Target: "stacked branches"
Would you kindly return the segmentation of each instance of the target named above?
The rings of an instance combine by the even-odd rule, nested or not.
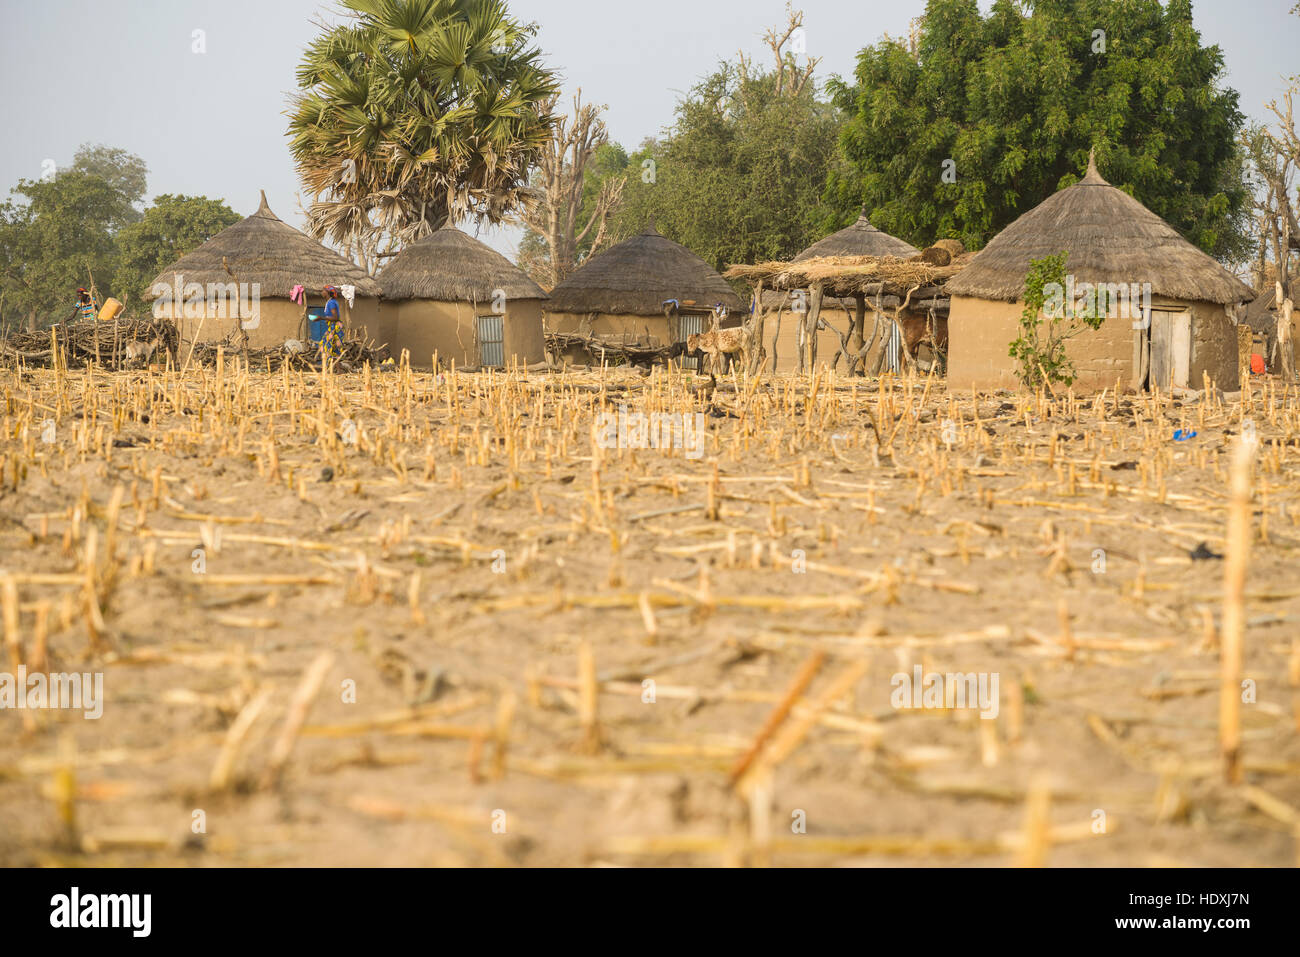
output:
[[[186,361],[217,366],[219,353],[245,355],[252,367],[277,370],[286,365],[294,371],[313,371],[322,368],[320,350],[295,341],[279,347],[259,350],[243,350],[233,335],[226,340],[199,342],[182,349],[178,330],[171,320],[150,318],[64,323],[36,332],[20,331],[0,340],[0,363],[20,363],[28,367],[78,369],[93,366],[104,371],[120,371],[168,362],[177,369]],[[354,336],[343,341],[340,354],[332,359],[341,370],[379,364],[389,357],[388,347]]]
[[[175,361],[180,338],[175,326],[170,320],[149,318],[60,323],[39,331],[18,331],[0,340],[0,360],[11,360],[42,367],[82,368],[92,363],[101,368],[115,370],[144,364],[154,357],[166,353]]]
[[[767,288],[782,290],[808,289],[820,284],[825,295],[838,298],[846,298],[859,294],[905,296],[910,291],[940,286],[959,273],[969,259],[968,253],[941,265],[889,256],[833,256],[790,262],[773,261],[749,265],[733,265],[724,274],[724,278],[741,280],[754,285],[762,281]]]

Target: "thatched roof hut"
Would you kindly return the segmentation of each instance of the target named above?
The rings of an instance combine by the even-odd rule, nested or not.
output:
[[[421,299],[442,301],[489,302],[501,292],[508,299],[546,299],[547,295],[530,277],[501,254],[449,223],[425,238],[406,247],[387,264],[380,277],[384,298],[391,301]]]
[[[1244,320],[1251,328],[1255,334],[1265,337],[1275,335],[1277,322],[1276,307],[1276,289],[1269,288],[1258,294],[1256,299],[1249,305]]]
[[[359,334],[381,341],[379,307],[380,285],[361,268],[274,216],[262,191],[259,209],[251,216],[227,228],[159,273],[146,297],[155,303],[155,313],[176,319],[183,339],[209,341],[246,336],[250,348],[278,347],[287,340],[308,338],[307,307],[324,305],[324,287],[355,287],[354,306],[342,305],[342,315],[347,326]],[[305,289],[305,304],[290,301],[291,290],[300,285]]]
[[[946,285],[952,300],[950,315],[949,385],[954,389],[1016,387],[1016,367],[1008,355],[1008,344],[1016,338],[1026,275],[1032,261],[1066,251],[1067,288],[1088,296],[1089,287],[1109,289],[1112,308],[1102,327],[1071,340],[1067,353],[1077,368],[1076,388],[1094,389],[1151,382],[1162,387],[1200,385],[1204,372],[1226,389],[1236,388],[1238,367],[1236,317],[1239,305],[1254,298],[1252,290],[1130,195],[1104,181],[1091,155],[1085,177],[1018,218],[980,252]]]
[[[449,223],[425,238],[404,248],[384,269],[380,278],[386,309],[395,312],[390,333],[392,351],[408,350],[414,366],[430,365],[436,352],[439,361],[465,367],[525,365],[545,360],[542,312],[546,293],[534,281],[502,255]]]
[[[860,217],[855,223],[814,243],[795,257],[794,262],[831,257],[861,256],[907,258],[917,255],[920,251],[905,241],[885,233],[872,225],[864,208]]]
[[[723,322],[724,326],[738,325],[744,306],[734,290],[708,263],[683,246],[664,237],[651,225],[646,231],[591,258],[552,290],[546,307],[548,331],[559,341],[584,343],[559,349],[575,362],[602,355],[601,346],[614,343],[626,347],[663,348],[686,340],[689,335],[707,330],[714,308],[720,306],[732,315]]]
[[[279,219],[270,209],[263,190],[259,207],[254,214],[226,229],[164,270],[154,282],[170,286],[176,274],[181,274],[185,283],[229,283],[232,272],[239,282],[258,283],[262,298],[288,298],[293,287],[302,284],[311,293],[318,293],[327,285],[353,285],[361,297],[379,297],[379,284],[358,266]]]
[[[681,306],[692,305],[708,311],[718,303],[733,311],[741,308],[740,299],[719,273],[687,248],[664,237],[652,225],[644,232],[593,257],[552,290],[548,313],[664,316],[665,302],[675,299]]]
[[[1243,323],[1251,328],[1253,337],[1259,340],[1255,351],[1262,355],[1268,372],[1285,374],[1286,367],[1282,354],[1283,350],[1293,348],[1292,344],[1298,337],[1295,327],[1297,323],[1293,317],[1291,330],[1283,330],[1281,320],[1282,309],[1278,305],[1276,284],[1267,284],[1254,301],[1248,306]],[[1279,334],[1290,331],[1284,342],[1279,342]]]
[[[947,287],[952,295],[1015,303],[1022,297],[1030,262],[1068,250],[1067,269],[1077,283],[1150,282],[1154,295],[1180,300],[1228,305],[1253,300],[1253,291],[1210,256],[1193,246],[1170,225],[1130,195],[1104,181],[1091,157],[1085,177],[1073,186],[1060,191],[1017,219],[991,241]]]

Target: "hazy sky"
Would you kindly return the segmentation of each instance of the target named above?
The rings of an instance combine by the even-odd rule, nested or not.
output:
[[[321,17],[333,17],[336,6],[316,0],[0,0],[0,89],[4,89],[0,191],[7,191],[21,178],[38,178],[46,159],[64,166],[81,142],[103,143],[139,154],[150,166],[149,194],[182,193],[221,198],[243,216],[254,212],[263,187],[277,216],[301,229],[297,181],[287,148],[285,111],[299,57]],[[610,136],[631,147],[672,123],[674,104],[696,79],[741,49],[761,57],[763,30],[784,20],[784,0],[508,0],[514,16],[540,24],[539,42],[551,66],[562,74],[567,93],[581,86],[586,100],[607,104]],[[1196,0],[1196,22],[1204,41],[1223,47],[1230,84],[1240,92],[1243,112],[1262,120],[1266,102],[1280,93],[1283,75],[1300,71],[1300,18],[1288,13],[1296,0]],[[924,9],[924,0],[803,0],[808,54],[824,58],[818,75],[852,74],[855,53],[887,32],[898,37]],[[513,237],[509,232],[483,238],[513,256]],[[195,30],[203,30],[206,53],[193,52]]]

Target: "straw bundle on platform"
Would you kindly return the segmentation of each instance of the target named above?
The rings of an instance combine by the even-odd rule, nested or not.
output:
[[[910,289],[939,286],[959,273],[970,259],[970,254],[962,254],[943,265],[926,262],[918,257],[906,259],[889,256],[832,256],[789,262],[774,261],[748,265],[732,265],[724,275],[728,279],[739,279],[755,285],[761,280],[767,287],[781,290],[806,289],[820,282],[826,295],[838,298],[861,294],[904,295]]]

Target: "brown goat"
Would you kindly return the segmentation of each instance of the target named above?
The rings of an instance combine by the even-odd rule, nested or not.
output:
[[[710,366],[709,371],[726,371],[725,358],[740,359],[746,366],[749,354],[749,339],[747,331],[742,327],[726,329],[715,328],[705,333],[689,335],[687,339],[687,350],[692,353],[701,352],[708,358]]]

